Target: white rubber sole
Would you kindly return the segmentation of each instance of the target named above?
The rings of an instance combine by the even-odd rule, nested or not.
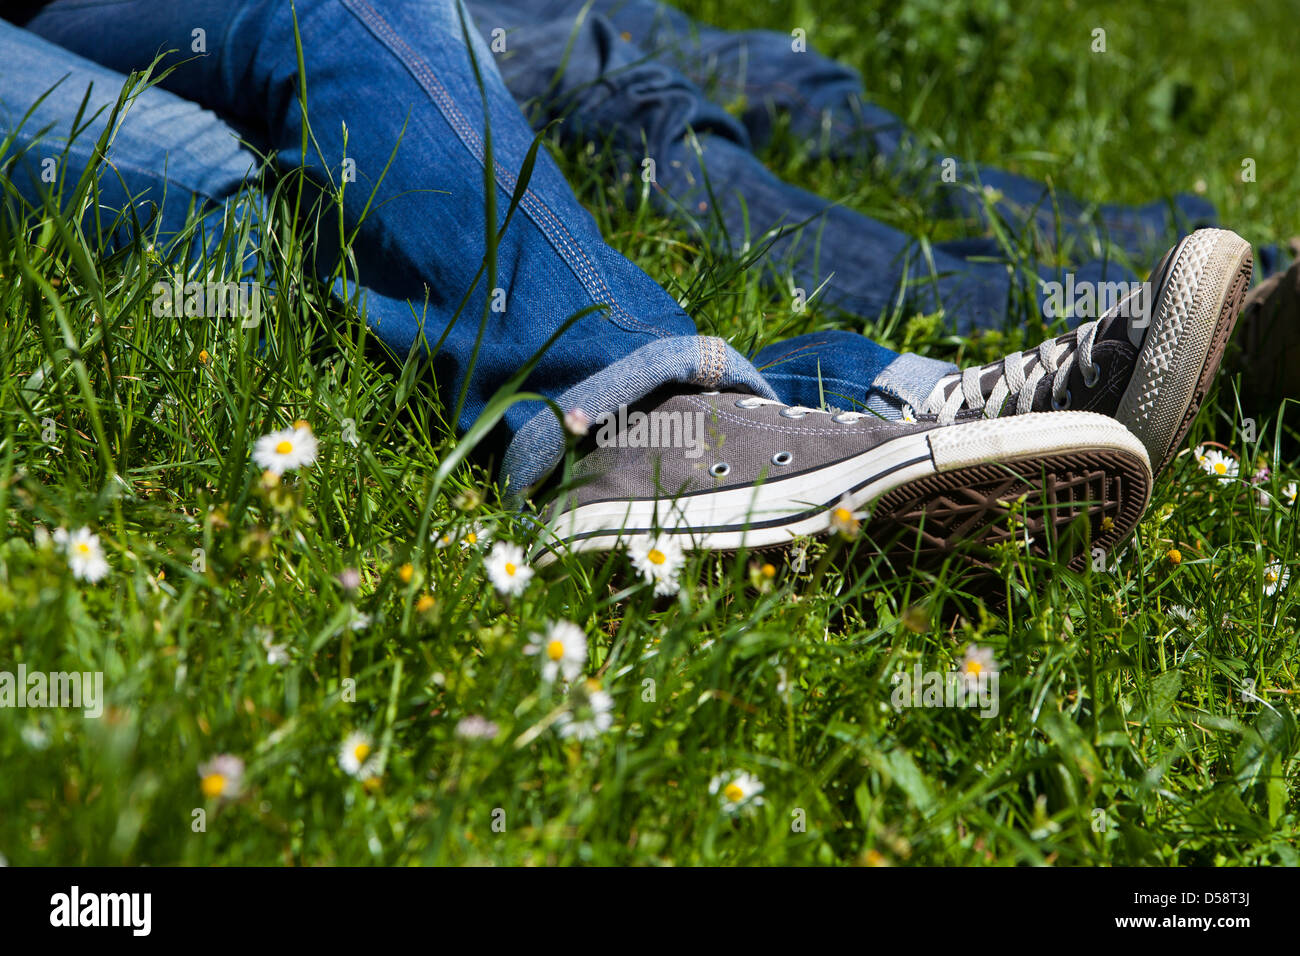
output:
[[[900,437],[854,457],[804,475],[721,491],[706,491],[668,499],[596,501],[562,513],[554,519],[545,538],[549,544],[534,559],[541,566],[554,561],[556,549],[574,552],[609,550],[637,534],[657,532],[681,536],[687,549],[727,551],[781,546],[796,538],[829,532],[832,511],[842,503],[857,512],[884,494],[923,478],[970,467],[1044,461],[1056,456],[1083,453],[1112,453],[1138,460],[1150,479],[1150,463],[1143,445],[1117,420],[1096,413],[1067,411],[1022,415],[957,424]]]
[[[1163,467],[1190,426],[1189,414],[1194,415],[1209,385],[1236,317],[1230,295],[1235,295],[1238,310],[1244,285],[1234,282],[1244,270],[1248,285],[1251,245],[1235,233],[1220,229],[1200,229],[1183,239],[1173,254],[1168,278],[1157,303],[1132,376],[1114,416],[1141,441],[1157,470]]]

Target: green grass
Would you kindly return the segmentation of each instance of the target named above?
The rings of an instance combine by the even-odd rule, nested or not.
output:
[[[1295,589],[1263,596],[1261,571],[1270,560],[1297,563],[1295,512],[1258,504],[1254,488],[1211,480],[1185,454],[1158,485],[1148,516],[1118,569],[1070,577],[1054,566],[1007,555],[1008,613],[996,617],[959,593],[952,580],[892,573],[868,561],[779,559],[768,582],[745,560],[691,557],[678,598],[656,600],[620,556],[541,569],[522,597],[506,603],[488,586],[481,550],[425,543],[482,521],[499,538],[526,539],[482,472],[455,464],[444,410],[424,379],[377,356],[355,318],[309,282],[272,300],[258,332],[227,322],[157,320],[149,313],[151,283],[166,267],[142,245],[107,256],[57,217],[38,213],[29,232],[0,234],[0,510],[0,670],[104,671],[108,702],[100,720],[67,709],[7,710],[0,715],[0,852],[13,864],[544,863],[1244,864],[1298,862]],[[1292,93],[1294,11],[1102,4],[1099,12],[983,2],[882,5],[706,1],[699,12],[724,26],[805,27],[812,43],[862,68],[882,104],[906,116],[929,141],[1035,175],[1089,198],[1140,201],[1202,181],[1229,225],[1256,242],[1290,236],[1300,188],[1293,174],[1300,136],[1284,111]],[[809,311],[793,321],[778,299],[645,206],[628,209],[600,173],[604,159],[575,150],[560,159],[612,242],[679,296],[694,287],[700,324],[741,342],[838,325],[962,360],[1000,353],[1018,333],[961,341],[909,316],[872,322]],[[524,645],[549,620],[576,621],[590,637],[591,665],[615,700],[613,729],[584,744],[559,738],[551,725],[566,698],[545,688]],[[1224,375],[1192,438],[1217,438],[1241,459],[1244,476],[1266,461],[1272,490],[1300,477],[1277,409],[1238,409],[1231,377]],[[952,669],[970,644],[991,647],[1002,669],[999,715],[984,720],[968,710],[890,707],[896,671]],[[886,182],[801,156],[797,144],[777,142],[770,159],[789,178],[935,239],[954,233]],[[302,417],[321,439],[320,461],[267,490],[249,456],[256,437]],[[112,571],[98,586],[78,582],[35,530],[85,525],[100,533]],[[222,802],[201,795],[198,765],[223,752],[247,762],[243,796]],[[289,288],[305,255],[281,203],[268,223],[278,288]],[[766,789],[752,814],[726,815],[709,781],[736,769],[758,776]],[[354,729],[372,734],[383,770],[369,787],[339,769],[339,744]],[[477,713],[499,725],[490,742],[456,738],[456,722]],[[1088,53],[1092,27],[1108,29],[1108,54]],[[1239,181],[1243,156],[1257,159],[1257,183]],[[272,665],[262,643],[269,634],[289,659]],[[347,567],[361,571],[355,595],[337,580]]]

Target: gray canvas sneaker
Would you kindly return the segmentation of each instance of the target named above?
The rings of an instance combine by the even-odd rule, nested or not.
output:
[[[987,366],[968,368],[939,380],[920,409],[905,409],[907,416],[944,425],[985,418],[1068,409],[1100,413],[1117,419],[1144,444],[1157,477],[1179,450],[1217,372],[1249,285],[1253,263],[1250,244],[1236,234],[1223,229],[1201,229],[1190,234],[1168,252],[1152,273],[1147,287],[1120,298],[1099,320],[1082,323],[1071,332]]]
[[[1143,445],[1113,418],[1085,412],[1035,414],[946,425],[889,421],[867,413],[817,411],[739,393],[697,392],[654,397],[587,437],[595,445],[575,466],[569,489],[553,503],[536,560],[546,565],[561,551],[608,550],[638,534],[658,532],[679,536],[685,549],[730,551],[785,546],[798,536],[825,534],[870,509],[861,534],[874,544],[902,557],[941,558],[963,541],[978,546],[1027,540],[1030,553],[1061,556],[1069,526],[1072,566],[1080,569],[1087,555],[1079,538],[1108,551],[1124,539],[1138,522],[1149,500],[1152,475]],[[1019,522],[1009,518],[1008,506],[1018,501]]]

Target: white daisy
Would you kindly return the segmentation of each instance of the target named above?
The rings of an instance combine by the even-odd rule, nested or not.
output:
[[[593,679],[576,685],[569,710],[556,719],[554,727],[562,737],[571,737],[581,741],[592,739],[609,729],[613,722],[613,697],[602,689],[600,683]]]
[[[356,594],[362,584],[362,579],[359,570],[355,568],[350,567],[342,570],[336,575],[336,579],[346,594],[350,596]]]
[[[509,542],[502,541],[495,544],[485,560],[485,564],[490,580],[499,593],[505,596],[517,596],[525,590],[534,572],[526,563],[522,548]]]
[[[588,434],[591,424],[590,416],[580,408],[574,408],[565,413],[563,420],[564,428],[571,434],[577,437],[581,437]]]
[[[287,644],[277,644],[273,642],[273,637],[269,633],[264,636],[262,641],[262,645],[266,653],[267,663],[273,666],[276,666],[288,663],[289,657]]]
[[[243,760],[233,755],[221,754],[214,757],[197,768],[200,779],[200,787],[203,794],[210,799],[221,798],[231,799],[241,795],[245,765]]]
[[[1194,457],[1200,467],[1205,467],[1207,456],[1207,449],[1202,445],[1197,445],[1194,450]]]
[[[1205,472],[1222,480],[1237,478],[1239,466],[1236,460],[1220,451],[1213,449],[1208,449],[1202,457],[1198,456],[1201,466]]]
[[[1181,626],[1187,628],[1192,627],[1196,622],[1196,614],[1194,610],[1188,607],[1181,605],[1175,604],[1169,606],[1165,612],[1167,617]]]
[[[962,661],[958,668],[967,689],[982,686],[988,680],[989,676],[998,672],[998,666],[991,647],[983,647],[973,644],[966,648]]]
[[[713,777],[709,786],[709,793],[720,795],[725,812],[731,813],[756,807],[764,803],[761,794],[764,790],[764,786],[758,778],[746,772],[736,770],[726,774],[720,774]]]
[[[496,737],[499,731],[498,724],[479,715],[469,715],[459,721],[455,729],[456,736],[465,739],[492,739]]]
[[[376,758],[372,757],[373,751],[373,738],[365,731],[353,731],[344,740],[340,748],[338,759],[340,768],[350,776],[360,780],[366,780],[376,775]]]
[[[53,534],[53,540],[65,550],[69,566],[75,577],[94,583],[102,579],[108,573],[109,568],[97,535],[91,533],[88,527],[83,527],[70,534],[65,529],[59,528]]]
[[[466,528],[463,533],[450,530],[444,530],[440,532],[431,532],[430,538],[440,550],[458,542],[462,550],[473,548],[485,549],[492,539],[491,530],[479,522],[474,522]]]
[[[839,503],[830,513],[830,530],[843,537],[851,539],[856,537],[859,532],[861,522],[866,516],[865,512],[855,511],[852,507],[848,498],[844,496]]]
[[[1296,504],[1297,496],[1297,483],[1293,481],[1287,484],[1282,488],[1280,496],[1282,500],[1288,507],[1292,507]]]
[[[1263,590],[1265,595],[1272,596],[1286,587],[1289,582],[1290,574],[1289,569],[1285,568],[1280,561],[1272,561],[1264,568],[1263,583]]]
[[[554,682],[559,675],[566,681],[575,680],[582,672],[588,660],[588,650],[586,634],[576,625],[567,621],[559,621],[548,625],[545,635],[535,633],[531,635],[531,641],[524,649],[525,654],[540,655],[542,679],[550,683]]]
[[[286,471],[300,468],[312,464],[317,458],[318,442],[310,428],[303,422],[292,428],[276,431],[258,438],[253,450],[253,460],[258,467],[280,476]]]
[[[673,535],[640,535],[633,538],[627,544],[628,556],[637,570],[646,581],[654,583],[654,595],[663,596],[676,594],[680,587],[678,577],[685,561],[685,555],[679,541]]]

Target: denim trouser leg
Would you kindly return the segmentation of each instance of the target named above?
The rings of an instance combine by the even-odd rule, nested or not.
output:
[[[674,67],[714,102],[741,105],[740,117],[753,144],[762,145],[769,138],[775,114],[784,114],[792,135],[808,144],[811,154],[863,161],[880,156],[932,201],[937,215],[964,216],[986,223],[987,214],[980,187],[992,189],[992,210],[1015,235],[1032,226],[1048,241],[1060,238],[1093,250],[1096,238],[1105,238],[1140,261],[1154,259],[1177,234],[1216,222],[1214,206],[1202,198],[1185,194],[1139,206],[1084,203],[1062,192],[1052,193],[1043,182],[955,157],[955,179],[944,177],[946,155],[920,148],[895,114],[869,102],[858,72],[816,52],[809,38],[771,30],[725,30],[697,21],[659,0],[592,0],[591,12],[606,17],[617,31],[649,58]],[[573,19],[588,0],[484,0],[476,5],[510,12],[496,19]]]
[[[163,255],[176,258],[212,249],[220,240],[226,214],[258,216],[265,204],[258,190],[246,187],[259,159],[241,146],[234,132],[208,110],[155,89],[144,89],[115,119],[113,112],[127,77],[75,56],[7,22],[0,21],[0,141],[8,144],[0,153],[0,170],[19,195],[36,208],[46,200],[63,210],[86,169],[97,161],[103,165],[97,178],[98,206],[85,211],[81,225],[87,237],[112,251],[138,223]],[[175,248],[192,204],[202,221],[187,248]],[[113,121],[114,125],[105,157],[96,157],[97,142]],[[255,262],[240,265],[246,275],[257,272]],[[85,109],[81,127],[73,126],[85,98]],[[134,217],[120,214],[134,205]]]
[[[92,5],[56,0],[28,24],[29,29],[119,71],[147,66],[158,50],[176,49],[164,86],[234,122],[258,149],[272,150],[281,169],[307,167],[320,183],[341,183],[346,159],[355,164],[356,183],[344,188],[345,226],[361,226],[354,249],[371,327],[398,354],[446,335],[434,358],[434,373],[449,405],[470,382],[457,427],[464,430],[480,415],[488,399],[577,311],[600,306],[570,326],[538,364],[524,386],[596,417],[669,382],[739,388],[775,397],[752,365],[720,339],[697,336],[692,322],[670,295],[606,244],[543,149],[516,215],[500,240],[496,289],[480,281],[458,321],[451,320],[484,258],[486,222],[483,190],[486,150],[484,94],[491,123],[499,230],[533,135],[502,83],[486,47],[470,29],[484,84],[480,94],[454,0],[301,0],[296,4],[305,63],[311,144],[304,156],[292,11],[282,0],[192,0],[103,0]],[[558,460],[564,441],[557,419],[540,402],[513,405],[504,418],[511,441],[503,466],[514,489],[529,486]],[[641,371],[635,377],[621,372],[629,363]],[[204,49],[194,48],[201,29]]]
[[[648,57],[633,44],[620,37],[613,23],[601,16],[534,22],[511,5],[476,2],[480,30],[494,31],[493,23],[514,24],[499,63],[509,89],[518,99],[539,105],[538,124],[564,116],[563,131],[572,138],[611,143],[627,170],[639,183],[643,158],[654,160],[655,198],[665,210],[694,222],[710,238],[726,242],[731,253],[739,254],[761,238],[782,231],[766,252],[769,262],[789,265],[796,284],[808,298],[820,287],[820,302],[869,318],[891,311],[901,293],[911,306],[928,311],[942,307],[961,330],[1003,325],[1014,283],[1004,262],[967,260],[974,248],[968,240],[954,246],[962,255],[951,254],[944,242],[933,246],[932,262],[925,260],[915,239],[826,199],[780,181],[753,154],[746,129],[673,68]],[[995,260],[1001,257],[995,241],[982,242],[977,252]]]
[[[937,381],[957,368],[953,364],[909,353],[899,354],[859,334],[840,330],[830,330],[799,336],[770,345],[756,355],[753,362],[784,402],[812,407],[827,405],[844,409],[867,409],[889,419],[899,419],[904,404],[919,408]]]
[[[742,101],[744,122],[755,142],[764,142],[775,111],[787,114],[791,133],[809,143],[812,153],[861,160],[874,155],[909,163],[922,174],[918,185],[934,191],[940,211],[984,219],[987,211],[974,186],[994,189],[993,209],[1016,234],[1033,225],[1044,238],[1055,239],[1059,225],[1062,237],[1075,241],[1092,239],[1091,229],[1139,260],[1160,254],[1176,235],[1217,222],[1215,207],[1202,197],[1184,194],[1138,206],[1085,203],[1063,192],[1051,193],[1045,183],[987,165],[959,160],[956,182],[946,182],[942,175],[944,156],[917,148],[897,115],[868,102],[860,74],[816,52],[810,43],[800,45],[790,34],[763,30],[729,31],[696,21],[658,0],[595,0],[595,10],[606,15],[641,48],[668,58],[701,88],[725,101]],[[550,0],[551,4],[573,7],[577,0]]]
[[[752,143],[759,148],[770,140],[775,115],[784,115],[792,135],[808,143],[812,153],[839,156],[892,155],[906,130],[898,116],[867,101],[858,72],[816,52],[810,44],[796,53],[802,42],[791,34],[769,30],[732,31],[709,26],[658,0],[469,0],[480,29],[563,20],[572,23],[585,7],[610,21],[622,37],[655,60],[678,71],[713,102],[722,105],[740,104],[739,116]]]

